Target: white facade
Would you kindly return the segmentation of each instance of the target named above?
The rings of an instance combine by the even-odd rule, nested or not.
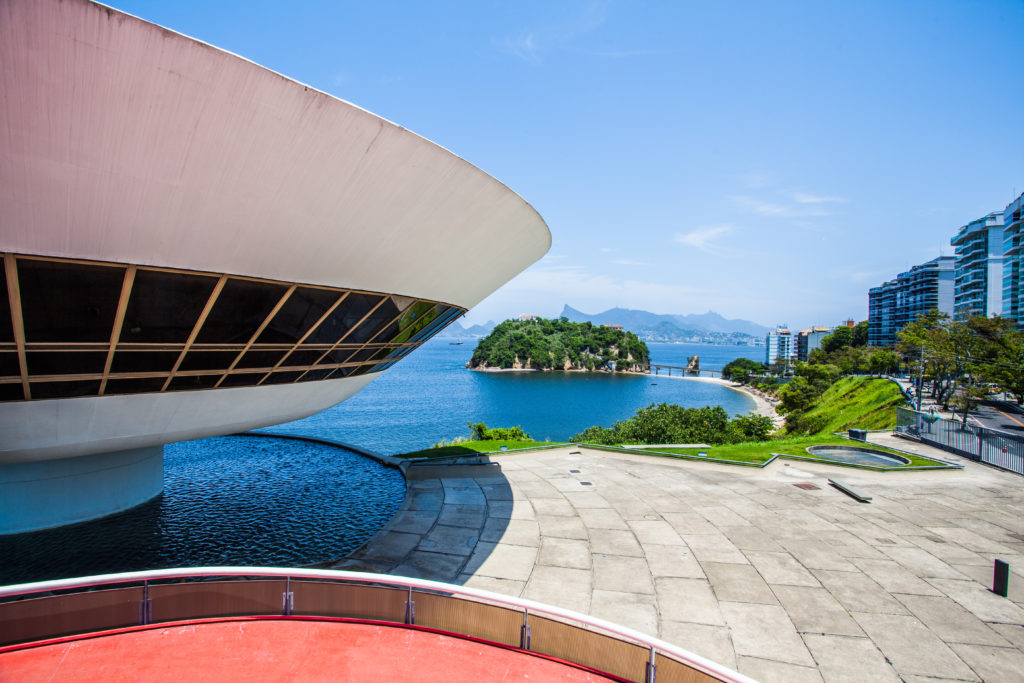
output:
[[[765,363],[770,366],[777,361],[782,360],[789,362],[797,360],[797,343],[796,336],[791,333],[785,326],[779,326],[776,330],[770,331],[766,336],[766,358]]]
[[[346,399],[418,343],[410,321],[429,308],[439,329],[540,258],[550,247],[551,235],[537,211],[505,185],[449,151],[367,111],[216,48],[87,0],[7,0],[0,8],[0,124],[4,146],[0,159],[0,248],[6,297],[0,330],[0,432],[0,487],[30,486],[24,465],[135,452],[173,441],[231,433],[308,416]],[[97,394],[49,398],[34,387],[73,387],[33,368],[59,361],[29,329],[24,270],[35,265],[117,271],[112,332],[74,347],[75,354],[98,346],[102,379]],[[218,282],[187,338],[175,341],[178,360],[161,387],[114,396],[117,362],[123,349],[143,354],[125,339],[143,328],[124,319],[140,275]],[[375,309],[336,322],[330,316],[361,297],[388,304],[389,337],[360,339],[351,363],[336,363],[321,375],[265,383],[284,360],[248,374],[254,386],[232,386],[247,351],[298,357],[306,337],[263,345],[259,336],[296,291],[337,300],[315,323],[303,322],[307,335],[334,322],[341,328],[360,331]],[[172,381],[191,348],[222,291],[245,282],[284,293],[259,327],[234,340],[223,375],[215,384],[177,390]],[[153,494],[153,472],[138,469],[136,503]],[[63,511],[64,522],[97,514],[93,499]],[[75,490],[74,476],[92,469],[79,462],[50,497]],[[0,533],[39,526],[27,518],[0,520]],[[315,351],[343,347],[348,331],[335,342],[309,346]],[[501,245],[495,258],[479,259],[481,250]],[[306,360],[304,376],[321,360]],[[106,512],[126,506],[122,496]],[[39,468],[39,482],[54,474]]]
[[[990,317],[1002,314],[1003,264],[1003,213],[991,213],[962,227],[950,243],[955,249],[954,280],[954,314],[961,317],[978,316]]]

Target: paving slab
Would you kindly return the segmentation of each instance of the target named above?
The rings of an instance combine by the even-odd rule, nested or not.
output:
[[[962,581],[947,579],[927,579],[930,583],[983,621],[1012,624],[1024,624],[1024,610],[1013,602],[994,593],[974,581]]]
[[[937,596],[941,594],[935,587],[912,573],[893,560],[881,559],[883,560],[856,558],[850,561],[885,590],[892,594],[912,594]]]
[[[1013,646],[999,632],[950,598],[943,595],[938,597],[919,595],[895,595],[910,611],[915,616],[937,636],[948,644],[957,643],[986,645],[1002,647]]]
[[[537,514],[537,521],[540,527],[541,538],[553,538],[576,539],[584,540],[588,539],[588,529],[578,517],[555,516],[544,514]]]
[[[403,508],[383,530],[349,558],[333,565],[455,582],[602,616],[650,633],[765,681],[843,680],[852,674],[863,680],[892,680],[892,669],[905,680],[996,680],[1021,671],[1024,643],[1024,491],[1019,478],[966,461],[962,472],[856,473],[821,463],[801,463],[802,478],[777,463],[762,470],[589,450],[570,456],[565,448],[500,456],[501,477],[411,481]],[[823,486],[837,471],[873,493],[873,505],[861,505]],[[987,590],[996,551],[1011,563],[1011,600]],[[807,480],[823,485],[820,491],[802,491],[791,484]]]
[[[778,585],[773,587],[773,591],[780,603],[786,610],[798,632],[807,633],[860,636],[865,634],[850,615],[847,609],[843,607],[827,589],[819,587],[790,586]]]
[[[817,668],[805,666],[799,666],[772,660],[742,656],[737,658],[737,670],[742,673],[762,683],[819,683],[823,680]]]
[[[864,612],[905,615],[909,613],[904,606],[868,576],[858,571],[849,572],[842,571],[814,570],[814,574],[824,587],[850,612]]]
[[[663,640],[673,643],[686,643],[686,649],[694,653],[730,668],[736,670],[736,656],[732,644],[731,631],[728,627],[686,622],[669,621],[662,619],[660,626],[659,637]]]
[[[592,552],[589,544],[586,540],[569,539],[557,537],[546,537],[542,538],[538,562],[538,566],[543,565],[586,570],[590,570],[592,566]]]
[[[796,586],[820,586],[819,581],[791,555],[785,552],[771,552],[747,550],[743,552],[766,583]]]
[[[710,562],[745,564],[750,563],[744,554],[730,542],[723,533],[716,531],[712,533],[700,534],[682,534],[684,541],[701,563]]]
[[[574,508],[579,517],[588,528],[593,529],[608,529],[629,530],[630,528],[626,522],[616,510],[609,508]]]
[[[528,580],[536,564],[538,552],[536,547],[521,546],[498,544],[490,548],[482,543],[480,548],[469,559],[465,567],[465,572],[496,578],[509,579],[520,581]]]
[[[641,557],[634,557],[603,554],[594,554],[592,558],[595,589],[643,594],[649,594],[654,592],[654,583],[645,559]]]
[[[595,588],[592,593],[590,611],[591,615],[649,634],[658,633],[658,621],[657,602],[654,595],[644,595],[633,593],[603,590]]]
[[[653,577],[705,578],[706,576],[701,566],[687,546],[672,546],[644,545],[644,554]]]
[[[803,637],[817,664],[825,683],[860,683],[864,681],[899,683],[900,678],[881,652],[870,639],[863,637],[854,637],[834,635],[819,635],[807,634]]]
[[[632,520],[627,523],[640,544],[645,546],[652,545],[685,546],[684,541],[670,524],[663,520]]]
[[[739,564],[706,562],[701,565],[706,574],[719,601],[770,604],[778,604],[775,595],[753,566]]]
[[[719,603],[708,581],[702,579],[660,578],[655,580],[657,598],[661,616],[663,620],[725,626],[726,622],[720,608]]]
[[[590,612],[593,574],[587,570],[549,566],[535,566],[521,595],[525,598],[585,613]]]
[[[719,604],[727,623],[731,627],[734,647],[737,654],[804,666],[815,666],[815,663],[784,609],[780,606],[730,602],[720,602]]]
[[[980,680],[968,666],[945,644],[926,627],[914,617],[886,614],[853,613],[853,617],[900,674],[941,677],[949,677],[962,680]]]
[[[591,529],[589,533],[589,540],[591,549],[595,553],[624,556],[643,557],[644,553],[632,531],[611,529]]]

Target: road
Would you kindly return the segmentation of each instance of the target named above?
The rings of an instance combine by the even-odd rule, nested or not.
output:
[[[1020,435],[1024,435],[1024,412],[1015,403],[1002,401],[990,400],[982,403],[971,413],[971,418],[976,420],[984,427],[1001,430]]]

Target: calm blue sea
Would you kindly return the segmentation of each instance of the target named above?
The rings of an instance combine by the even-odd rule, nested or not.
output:
[[[83,524],[0,537],[0,584],[150,568],[231,564],[263,566],[305,564],[346,556],[379,529],[402,504],[405,486],[400,473],[342,449],[292,440],[245,437],[226,437],[170,444],[165,448],[165,491],[154,500],[121,513]],[[467,422],[483,420],[492,426],[521,426],[538,439],[562,440],[594,424],[609,425],[654,402],[671,402],[691,407],[721,404],[731,413],[747,413],[755,405],[747,395],[718,385],[679,378],[571,373],[480,373],[465,369],[476,340],[457,346],[439,338],[424,345],[347,402],[307,419],[272,428],[268,431],[325,437],[385,453],[398,453],[427,447],[440,440],[468,434]],[[759,349],[750,347],[650,344],[654,363],[681,366],[696,352],[704,369],[718,369],[735,357],[760,357]]]
[[[463,345],[453,345],[451,339],[440,338],[429,341],[346,402],[311,417],[264,430],[333,439],[381,453],[394,454],[428,447],[439,441],[470,434],[466,423],[482,421],[493,427],[520,426],[536,439],[564,440],[592,425],[609,425],[652,403],[667,402],[690,407],[721,405],[731,414],[745,414],[755,407],[748,395],[719,385],[674,377],[573,373],[485,373],[465,369],[477,341],[465,338]],[[729,361],[739,357],[763,359],[763,348],[742,346],[651,343],[652,363],[683,366],[691,355],[698,354],[702,370],[719,370]]]

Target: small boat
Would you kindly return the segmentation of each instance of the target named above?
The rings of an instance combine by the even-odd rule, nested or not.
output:
[[[464,343],[463,341],[459,340],[455,341],[449,342],[449,345],[463,345]]]

